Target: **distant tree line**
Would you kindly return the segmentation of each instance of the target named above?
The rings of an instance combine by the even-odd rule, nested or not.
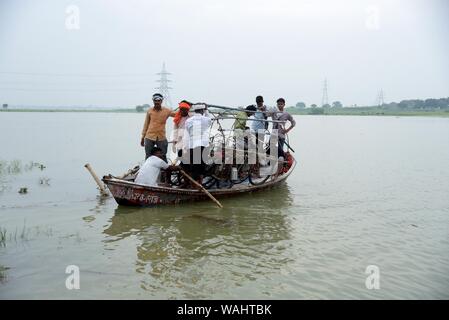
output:
[[[136,106],[136,111],[139,112],[143,112],[149,109],[150,107],[150,105],[148,104],[142,104],[144,105],[140,105]]]
[[[343,104],[339,101],[336,101],[332,102],[332,105],[328,104],[323,105],[322,108],[339,108],[343,107]],[[297,108],[304,109],[306,108],[306,104],[303,102],[299,102],[294,106]],[[310,107],[313,108],[317,108],[317,105],[315,104],[311,104]]]
[[[412,109],[449,109],[449,97],[447,98],[443,98],[437,99],[431,98],[423,100],[419,99],[402,100],[398,103],[394,102],[387,104],[382,105],[383,108],[389,108]]]
[[[431,98],[423,100],[419,99],[415,99],[403,100],[398,103],[397,102],[385,103],[374,107],[380,107],[388,109],[412,109],[416,110],[423,109],[449,109],[449,97],[447,98],[441,98],[437,99]],[[340,101],[335,101],[330,104],[326,104],[320,107],[316,104],[310,104],[310,108],[314,109],[341,108],[344,106]],[[308,106],[303,102],[299,102],[292,108],[304,109]],[[357,105],[353,105],[355,106],[350,107],[357,107]],[[321,112],[320,110],[315,112]]]

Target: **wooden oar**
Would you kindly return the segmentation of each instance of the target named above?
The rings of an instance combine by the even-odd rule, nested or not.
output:
[[[285,140],[284,143],[292,152],[294,152],[296,151],[292,148],[291,147]]]
[[[180,170],[181,173],[193,183],[198,187],[199,187],[201,191],[202,191],[212,200],[221,208],[223,208],[223,207],[219,201],[214,197],[200,184],[196,181],[189,175],[183,170]]]
[[[97,184],[100,190],[101,195],[104,196],[109,196],[109,194],[104,187],[104,186],[101,182],[101,181],[95,173],[90,165],[91,164],[87,164],[89,163],[85,164],[85,168],[89,171],[92,176]]]

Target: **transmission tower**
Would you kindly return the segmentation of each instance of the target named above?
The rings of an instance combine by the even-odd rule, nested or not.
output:
[[[322,102],[322,107],[329,104],[328,93],[328,89],[327,78],[326,80],[325,78],[323,87]]]
[[[172,106],[172,103],[170,94],[169,90],[173,88],[169,87],[169,82],[171,82],[171,80],[169,80],[167,76],[172,74],[166,71],[165,62],[164,62],[162,66],[162,68],[161,72],[155,74],[160,76],[160,79],[156,81],[159,83],[159,87],[154,88],[159,90],[159,92],[163,95],[166,105],[170,107]]]
[[[383,89],[380,89],[378,93],[376,101],[376,105],[380,107],[381,106],[385,104],[385,98]]]

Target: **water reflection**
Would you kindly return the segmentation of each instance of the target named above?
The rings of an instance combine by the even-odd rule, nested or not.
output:
[[[2,284],[6,282],[7,280],[7,272],[6,272],[9,268],[6,267],[2,265],[0,265],[0,284]]]
[[[114,200],[109,197],[105,196],[97,195],[96,200],[96,205],[88,211],[92,213],[82,218],[85,222],[90,223],[94,222],[96,219],[96,215],[104,212],[108,210],[108,208],[106,205],[109,200],[112,201]]]
[[[210,297],[213,291],[224,290],[230,285],[241,286],[244,282],[267,276],[277,271],[292,260],[287,253],[291,236],[291,228],[287,209],[292,205],[292,199],[287,185],[283,184],[275,189],[229,199],[223,201],[224,209],[216,209],[209,203],[205,202],[174,207],[148,208],[118,207],[104,232],[108,236],[104,241],[106,248],[114,251],[116,242],[126,240],[136,243],[136,254],[135,269],[137,273],[142,275],[141,287],[155,294],[163,289],[167,298],[179,296],[179,291],[183,292],[185,297],[192,298]]]

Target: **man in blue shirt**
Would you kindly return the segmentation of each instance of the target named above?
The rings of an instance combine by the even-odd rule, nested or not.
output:
[[[266,115],[267,108],[264,104],[264,101],[262,96],[257,96],[256,99],[256,104],[257,110],[254,114],[254,121],[252,121],[251,127],[252,131],[254,131],[256,135],[256,149],[258,146],[260,142],[263,146],[263,144],[265,137],[265,132],[268,128],[268,122],[266,121],[268,116]],[[255,121],[258,120],[260,121]]]

